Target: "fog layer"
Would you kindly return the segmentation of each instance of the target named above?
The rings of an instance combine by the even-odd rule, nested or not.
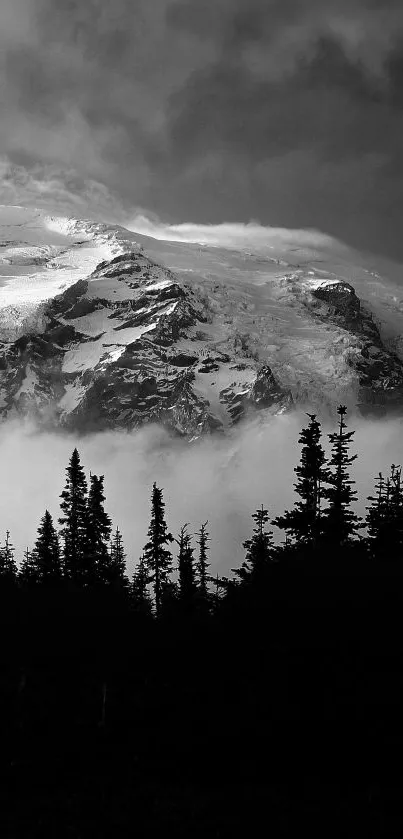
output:
[[[149,517],[150,493],[154,479],[164,489],[169,527],[175,535],[181,524],[188,522],[193,532],[208,518],[212,539],[211,559],[213,568],[225,573],[242,559],[242,541],[250,534],[251,514],[262,502],[275,516],[293,503],[293,469],[299,458],[298,434],[306,418],[295,414],[277,417],[264,422],[256,420],[240,428],[227,438],[210,437],[193,444],[170,440],[163,430],[155,427],[129,433],[115,432],[101,433],[78,439],[71,435],[42,433],[27,423],[8,422],[2,426],[0,433],[0,450],[4,488],[0,496],[0,527],[3,532],[9,528],[20,560],[24,547],[32,545],[40,517],[47,507],[56,519],[59,514],[59,496],[65,481],[64,470],[72,450],[77,444],[86,472],[104,473],[108,511],[123,533],[130,572],[146,540]],[[403,427],[399,421],[369,422],[360,420],[351,424],[356,430],[354,450],[359,453],[354,470],[360,495],[367,496],[372,489],[374,476],[393,462],[399,463]]]

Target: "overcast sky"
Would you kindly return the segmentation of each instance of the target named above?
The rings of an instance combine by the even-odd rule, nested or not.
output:
[[[114,218],[138,208],[154,213],[167,222],[255,221],[281,227],[314,227],[356,245],[403,260],[402,210],[403,195],[403,0],[111,0],[0,0],[0,201],[46,205]]]

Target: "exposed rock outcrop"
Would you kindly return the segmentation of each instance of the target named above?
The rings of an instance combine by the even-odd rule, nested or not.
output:
[[[45,309],[46,327],[41,335],[27,335],[0,348],[0,378],[3,416],[14,412],[29,413],[43,423],[62,426],[82,432],[112,428],[134,428],[150,422],[161,423],[177,434],[192,438],[207,432],[222,430],[245,415],[251,407],[281,410],[292,402],[267,366],[259,371],[257,365],[247,364],[233,372],[233,357],[214,348],[214,339],[208,342],[209,350],[205,349],[206,339],[200,336],[200,326],[211,322],[211,315],[205,301],[189,289],[180,285],[173,274],[138,252],[128,252],[100,265],[88,280],[81,280],[51,301]],[[231,384],[226,388],[221,385],[227,380]]]
[[[356,372],[358,380],[358,391],[357,406],[363,415],[373,415],[378,416],[396,411],[403,412],[403,363],[396,354],[387,350],[383,344],[378,328],[370,313],[365,309],[352,286],[344,282],[323,285],[313,291],[312,296],[322,304],[314,310],[315,315],[323,320],[333,322],[348,333],[349,340],[344,351],[346,363]]]
[[[111,428],[134,428],[152,422],[162,423],[174,433],[191,439],[212,431],[225,431],[257,411],[272,414],[290,410],[293,405],[328,417],[340,401],[367,414],[403,412],[403,360],[383,341],[376,322],[350,282],[340,279],[325,259],[301,265],[253,253],[242,254],[225,249],[162,242],[162,252],[176,273],[159,265],[161,251],[154,240],[143,238],[143,245],[156,259],[149,259],[130,231],[111,225],[66,219],[50,219],[51,227],[71,238],[54,263],[56,249],[51,246],[43,273],[3,285],[3,303],[0,314],[0,411],[3,417],[26,413],[52,428],[67,427],[81,432]],[[356,266],[343,265],[342,276],[356,278]],[[395,319],[399,301],[396,295],[392,298]],[[366,297],[366,273],[360,294]],[[98,265],[95,261],[95,251],[102,255]],[[86,244],[93,242],[90,257]]]

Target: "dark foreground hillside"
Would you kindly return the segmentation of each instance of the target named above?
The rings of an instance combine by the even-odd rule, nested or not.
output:
[[[245,542],[245,562],[228,578],[210,576],[214,546],[204,522],[197,534],[196,547],[185,524],[176,540],[168,530],[162,490],[154,484],[147,541],[131,582],[127,577],[122,536],[104,509],[103,476],[91,475],[89,489],[77,449],[71,457],[61,498],[58,534],[48,510],[40,521],[36,542],[17,569],[9,533],[0,552],[0,836],[6,839],[80,839],[128,837],[250,837],[315,834],[323,837],[401,835],[403,824],[403,487],[400,468],[393,463],[389,477],[379,476],[363,522],[354,511],[355,492],[350,474],[353,433],[346,430],[345,408],[340,405],[338,430],[330,435],[331,457],[322,448],[320,426],[313,414],[300,434],[301,458],[296,474],[294,507],[270,523],[287,534],[284,542],[273,541],[268,512],[263,506],[254,513],[252,537]]]
[[[333,836],[352,830],[360,835],[376,835],[403,827],[401,781],[403,672],[402,649],[402,574],[392,569],[362,569],[358,561],[334,568],[323,556],[323,566],[275,567],[266,589],[246,595],[210,620],[191,623],[179,619],[156,622],[135,616],[119,602],[101,603],[84,595],[27,601],[21,593],[2,599],[1,608],[1,836],[12,837],[229,836],[241,832],[250,836],[299,834],[303,829]]]

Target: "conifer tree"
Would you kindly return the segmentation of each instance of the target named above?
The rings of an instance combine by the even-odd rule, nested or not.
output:
[[[355,433],[346,431],[345,417],[347,410],[345,406],[340,405],[337,410],[339,421],[338,431],[328,435],[332,448],[331,458],[329,462],[330,468],[326,476],[327,487],[322,492],[329,505],[324,511],[321,517],[321,531],[326,541],[339,546],[346,544],[356,535],[360,526],[358,517],[351,508],[352,503],[356,500],[357,494],[352,488],[355,482],[350,478],[349,468],[358,456],[349,454],[351,441]]]
[[[143,554],[140,559],[133,575],[131,587],[131,598],[135,611],[144,615],[150,616],[152,612],[151,598],[149,593],[148,586],[150,582],[150,578],[147,572]]]
[[[182,605],[189,609],[193,603],[196,592],[196,578],[193,555],[194,551],[191,545],[191,538],[187,530],[188,525],[185,524],[181,529],[177,542],[179,546],[178,560],[179,588],[179,598]]]
[[[211,578],[211,580],[214,584],[214,590],[213,601],[214,609],[216,612],[218,611],[222,595],[222,588],[220,585],[220,580],[217,572],[216,576]]]
[[[104,508],[105,497],[104,492],[104,477],[91,474],[87,505],[86,528],[86,563],[89,575],[92,579],[102,583],[111,582],[110,577],[116,576],[116,565],[111,566],[111,556],[109,552],[109,543],[112,529],[111,520]]]
[[[294,470],[299,479],[294,485],[295,491],[301,500],[296,502],[293,509],[276,518],[272,523],[284,530],[294,538],[298,544],[311,544],[315,542],[318,536],[321,500],[322,494],[322,485],[326,479],[327,471],[325,466],[326,460],[325,453],[321,444],[321,427],[314,414],[307,414],[310,421],[307,427],[303,428],[298,441],[302,445],[300,463]]]
[[[389,501],[390,517],[390,526],[388,532],[388,548],[391,554],[396,558],[402,559],[403,543],[403,487],[401,473],[401,467],[392,464],[391,468],[390,483],[390,496]]]
[[[144,548],[144,562],[154,589],[156,615],[160,616],[163,593],[171,592],[168,579],[172,569],[172,556],[167,547],[174,539],[168,530],[165,518],[165,505],[162,491],[154,482],[152,491],[151,508],[151,519],[148,534],[149,539]]]
[[[112,538],[108,564],[106,567],[106,571],[104,581],[105,582],[116,587],[126,587],[128,583],[126,576],[126,558],[121,531],[117,526]]]
[[[373,556],[378,557],[383,551],[387,544],[390,512],[389,504],[390,494],[390,486],[389,479],[385,480],[382,473],[379,473],[375,489],[376,495],[370,496],[366,499],[372,503],[366,508],[367,512],[366,520],[367,534],[366,542],[370,552]]]
[[[198,587],[199,593],[204,600],[208,597],[207,578],[208,577],[207,570],[209,566],[207,559],[209,536],[207,529],[207,521],[203,524],[202,524],[198,533],[198,538],[197,543],[199,547],[198,559],[196,565],[196,569],[198,580]]]
[[[213,591],[211,599],[211,603],[214,613],[218,611],[222,600],[235,588],[236,584],[234,581],[226,577],[220,577],[218,573],[214,576],[209,575],[207,579],[213,586]]]
[[[31,561],[36,567],[37,578],[39,582],[56,582],[60,580],[62,576],[62,566],[61,562],[59,541],[57,533],[54,526],[52,517],[47,509],[40,522],[37,533],[37,537],[32,555]]]
[[[75,447],[65,472],[67,478],[65,488],[61,494],[61,508],[62,514],[58,521],[62,526],[61,533],[63,548],[64,575],[77,585],[86,585],[91,581],[86,564],[87,499],[87,482],[77,449]]]
[[[18,569],[15,560],[15,550],[10,538],[10,533],[7,529],[6,533],[6,537],[4,545],[0,550],[0,577],[4,581],[14,583],[17,579]]]
[[[23,584],[28,586],[35,585],[39,582],[38,567],[32,551],[27,547],[24,553],[24,557],[19,572],[19,579]]]
[[[372,503],[367,509],[366,523],[367,529],[367,537],[366,541],[370,552],[373,556],[381,560],[401,558],[403,550],[403,489],[401,477],[401,468],[392,463],[390,476],[385,480],[380,472],[376,486],[376,495],[368,498]]]
[[[168,618],[166,619],[174,618],[178,612],[178,585],[168,576],[161,585],[160,608],[157,616]]]
[[[266,526],[269,521],[269,517],[268,510],[262,506],[251,516],[256,523],[253,532],[252,538],[244,542],[243,545],[246,550],[246,557],[240,569],[232,569],[241,582],[255,581],[260,580],[267,569],[274,556],[274,549],[272,536],[272,532],[266,532]]]

